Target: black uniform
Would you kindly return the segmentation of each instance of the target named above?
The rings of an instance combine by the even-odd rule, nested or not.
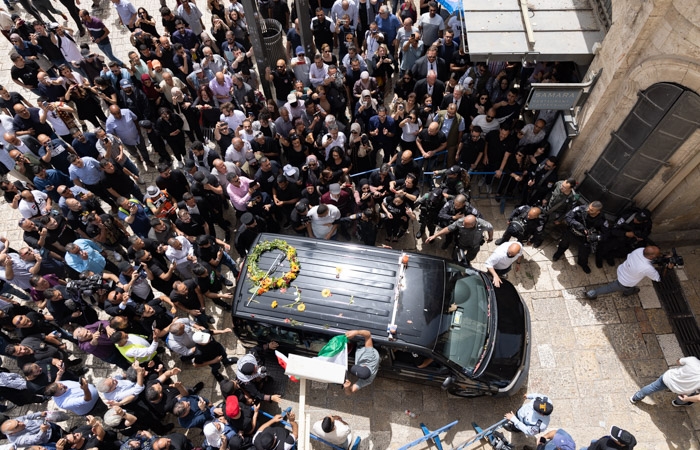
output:
[[[541,214],[538,218],[532,219],[527,218],[532,206],[524,205],[514,209],[511,214],[508,220],[508,225],[500,241],[495,243],[498,245],[502,242],[508,242],[511,237],[515,237],[519,242],[524,243],[530,240],[535,247],[541,245],[544,238],[543,233],[545,222],[545,217]]]
[[[602,212],[595,217],[588,215],[588,205],[582,205],[574,208],[566,215],[565,220],[568,228],[559,243],[557,250],[553,256],[554,261],[558,260],[573,241],[578,247],[578,253],[577,262],[583,269],[585,273],[590,273],[590,269],[588,265],[588,258],[590,253],[594,253],[600,241],[605,240],[609,234],[609,224]]]

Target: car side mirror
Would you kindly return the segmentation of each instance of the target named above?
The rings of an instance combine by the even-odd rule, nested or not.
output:
[[[453,377],[447,377],[442,384],[441,387],[444,390],[446,390],[450,388],[454,382],[454,381]]]

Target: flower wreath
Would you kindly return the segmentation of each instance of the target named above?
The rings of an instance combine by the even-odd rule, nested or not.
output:
[[[277,239],[270,241],[264,241],[256,245],[252,252],[248,255],[247,270],[247,275],[252,281],[257,290],[257,295],[261,295],[272,289],[287,288],[296,277],[300,270],[300,265],[297,259],[297,254],[296,249],[281,239]],[[280,250],[285,254],[290,266],[290,270],[280,277],[267,276],[267,271],[259,268],[258,263],[261,254],[273,250]]]

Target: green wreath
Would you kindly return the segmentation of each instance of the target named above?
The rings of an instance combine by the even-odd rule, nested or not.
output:
[[[277,239],[270,241],[264,241],[256,245],[252,251],[248,256],[247,263],[247,275],[251,280],[257,289],[256,294],[260,296],[271,289],[287,288],[296,277],[300,270],[300,265],[297,259],[297,254],[296,249],[281,239]],[[280,250],[285,254],[290,266],[290,270],[279,277],[268,276],[266,271],[259,268],[258,263],[261,254],[273,250]]]

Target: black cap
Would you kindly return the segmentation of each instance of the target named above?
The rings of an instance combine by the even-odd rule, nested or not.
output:
[[[118,265],[118,269],[123,273],[127,272],[132,266],[131,265],[128,261],[121,261]]]
[[[247,212],[243,214],[240,219],[241,221],[244,225],[248,225],[252,224],[255,220],[253,214]]]
[[[153,125],[151,121],[149,120],[142,120],[138,122],[139,126],[143,128],[149,129],[153,128]]]
[[[534,401],[533,406],[534,410],[540,414],[545,416],[549,416],[553,410],[553,405],[549,402],[547,397],[541,398],[543,397],[537,397]]]
[[[371,377],[371,372],[367,367],[360,365],[353,365],[350,370],[350,372],[358,378],[365,380]]]
[[[241,366],[240,371],[242,374],[247,375],[252,375],[255,371],[255,364],[251,363],[246,363]]]

